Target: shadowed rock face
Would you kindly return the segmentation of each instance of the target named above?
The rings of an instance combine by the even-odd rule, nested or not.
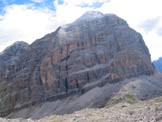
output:
[[[148,75],[153,74],[154,70],[151,63],[150,56],[149,52],[140,34],[129,27],[126,21],[112,14],[104,14],[97,12],[87,12],[77,20],[70,24],[59,27],[56,31],[47,35],[42,38],[37,40],[29,46],[24,46],[23,51],[16,50],[18,54],[16,61],[12,64],[6,65],[6,61],[10,63],[12,59],[9,56],[5,59],[0,59],[0,85],[0,97],[1,95],[0,106],[1,106],[0,111],[6,109],[15,107],[25,103],[65,91],[66,84],[70,90],[76,87],[76,81],[78,81],[79,85],[83,87],[86,84],[96,82],[104,79],[108,82],[116,82],[122,79],[142,75]],[[15,58],[15,54],[11,54],[13,58],[14,56]]]

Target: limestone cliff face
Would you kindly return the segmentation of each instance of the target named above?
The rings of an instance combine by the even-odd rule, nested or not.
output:
[[[109,82],[114,83],[122,79],[133,77],[141,75],[151,75],[154,71],[152,64],[151,65],[150,55],[141,35],[137,32],[129,27],[126,21],[113,14],[104,14],[97,12],[87,12],[77,20],[70,24],[59,27],[55,32],[49,34],[42,38],[35,41],[34,43],[27,47],[19,57],[17,62],[12,65],[13,69],[7,68],[9,75],[3,72],[6,72],[6,68],[3,68],[3,64],[8,60],[10,61],[10,58],[2,60],[0,58],[0,69],[1,73],[0,82],[1,83],[5,84],[5,88],[10,90],[12,93],[6,99],[6,95],[2,94],[6,89],[0,88],[2,96],[0,102],[1,106],[4,102],[1,101],[8,101],[7,105],[13,105],[7,108],[13,108],[16,106],[32,101],[36,99],[40,99],[55,94],[60,93],[66,90],[66,85],[70,89],[76,88],[76,82],[78,80],[79,86],[83,87],[87,84],[102,80]],[[5,109],[0,109],[1,111]]]

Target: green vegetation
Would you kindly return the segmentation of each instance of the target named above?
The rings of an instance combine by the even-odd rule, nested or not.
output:
[[[124,96],[124,100],[130,104],[138,103],[137,102],[137,101],[134,95],[128,94],[127,94]]]
[[[119,97],[115,97],[109,100],[106,106],[109,107],[111,107],[116,104],[124,102],[131,104],[137,103],[136,97],[135,96],[130,94],[126,94],[126,95]]]

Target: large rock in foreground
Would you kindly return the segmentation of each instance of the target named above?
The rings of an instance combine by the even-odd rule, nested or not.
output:
[[[77,20],[70,24],[59,27],[56,31],[43,37],[43,38],[37,40],[26,49],[21,56],[17,59],[15,63],[11,65],[3,65],[7,59],[3,60],[0,60],[0,83],[2,84],[0,90],[1,99],[0,100],[0,111],[4,111],[6,109],[10,109],[35,100],[45,99],[49,96],[63,92],[67,90],[73,89],[79,86],[79,87],[83,88],[87,86],[95,87],[95,85],[90,85],[100,82],[104,81],[104,83],[114,83],[122,79],[133,77],[141,75],[151,75],[154,71],[153,67],[151,63],[150,56],[149,52],[143,40],[141,35],[137,32],[129,27],[126,21],[112,14],[104,14],[97,12],[87,12]]]

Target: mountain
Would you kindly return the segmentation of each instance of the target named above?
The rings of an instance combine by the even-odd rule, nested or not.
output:
[[[23,42],[19,42],[9,47],[1,54],[0,65],[0,111],[3,116],[8,114],[13,111],[20,110],[21,108],[25,108],[32,105],[36,105],[46,101],[59,100],[58,105],[54,102],[56,107],[60,104],[59,108],[54,110],[54,113],[58,114],[69,113],[89,106],[91,107],[95,106],[99,107],[101,106],[126,84],[129,84],[129,80],[125,82],[125,79],[134,78],[143,75],[149,76],[155,74],[154,68],[151,62],[149,50],[146,46],[142,37],[138,32],[129,27],[126,21],[113,14],[103,14],[99,12],[91,11],[81,16],[81,17],[72,23],[59,27],[56,31],[46,35],[42,38],[37,40],[30,45]],[[161,95],[161,81],[159,84],[157,79],[145,77],[146,78],[135,83],[139,83],[135,93],[137,94],[138,99],[146,99],[157,95]],[[69,100],[70,102],[68,108],[62,108]],[[142,93],[139,96],[140,89]],[[142,89],[146,87],[150,89]],[[152,84],[156,81],[155,85]],[[91,102],[94,100],[93,105]]]
[[[159,59],[153,62],[153,63],[155,66],[155,68],[161,72],[162,72],[162,58],[159,58]]]

